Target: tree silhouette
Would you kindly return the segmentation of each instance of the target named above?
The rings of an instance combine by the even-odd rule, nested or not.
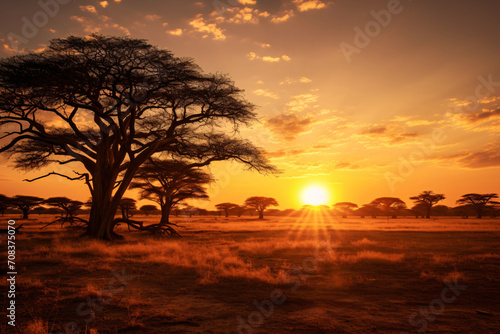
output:
[[[406,206],[405,202],[398,198],[390,197],[383,197],[373,200],[370,204],[377,208],[388,216],[393,215],[391,216],[395,217],[399,211],[406,208]]]
[[[255,120],[254,106],[242,98],[242,93],[227,76],[206,74],[190,59],[175,58],[170,51],[152,46],[143,40],[93,35],[89,37],[71,36],[65,39],[54,39],[43,52],[14,56],[0,60],[0,126],[3,132],[0,137],[6,143],[0,150],[10,154],[17,168],[33,169],[55,163],[83,167],[86,171],[72,176],[54,171],[29,182],[53,175],[86,182],[92,197],[92,204],[86,236],[108,240],[122,238],[112,230],[122,219],[114,219],[120,201],[140,166],[154,155],[163,152],[174,152],[180,155],[202,154],[204,149],[212,153],[215,145],[230,149],[237,158],[245,156],[241,161],[262,172],[276,172],[261,152],[249,142],[237,138],[234,134],[241,125],[246,125]],[[226,131],[229,123],[236,131]]]
[[[416,196],[410,197],[411,200],[415,201],[416,204],[420,204],[425,207],[426,211],[426,218],[429,219],[430,217],[432,207],[440,201],[445,199],[445,198],[444,194],[436,194],[431,191],[423,191],[422,193]]]
[[[494,193],[480,194],[474,193],[470,193],[463,195],[460,199],[455,202],[458,204],[467,205],[471,205],[477,213],[477,218],[482,218],[483,213],[485,208],[492,207],[492,204],[497,206],[500,202],[496,201],[492,201],[492,199],[499,198],[498,194]]]
[[[188,163],[182,161],[168,160],[151,160],[143,165],[139,170],[136,176],[137,181],[134,181],[131,186],[132,189],[140,189],[141,199],[147,199],[155,202],[159,204],[162,212],[160,223],[156,225],[148,227],[150,231],[155,233],[177,235],[177,232],[171,227],[177,225],[170,223],[169,218],[172,208],[178,205],[182,202],[188,199],[209,199],[204,186],[213,181],[211,175]]]
[[[234,203],[233,203],[226,202],[215,205],[215,206],[218,210],[222,211],[225,213],[225,217],[229,217],[229,213],[230,211],[239,207],[238,205]]]
[[[255,196],[257,197],[251,197],[246,199],[245,204],[245,206],[250,207],[254,209],[258,212],[259,216],[258,219],[264,219],[264,212],[268,207],[273,206],[277,206],[279,205],[276,199],[268,197],[261,197]]]
[[[346,218],[349,213],[351,213],[358,208],[358,205],[354,203],[348,202],[340,202],[333,205],[334,209],[335,209],[341,212],[343,217]]]
[[[9,207],[9,198],[6,196],[2,194],[0,194],[0,212],[3,217],[5,212]]]
[[[238,205],[235,205],[232,209],[237,216],[237,217],[241,217],[248,209],[247,207]]]
[[[85,220],[75,216],[78,214],[78,210],[80,210],[84,204],[83,202],[72,200],[66,197],[51,197],[44,201],[43,203],[49,206],[54,207],[59,209],[63,211],[64,216],[56,217],[56,220],[44,226],[44,228],[57,222],[61,222],[61,226],[67,222],[72,226],[81,227],[85,227],[89,222]]]
[[[122,198],[120,201],[119,206],[122,216],[123,219],[128,220],[131,216],[130,212],[134,210],[136,210],[136,205],[137,201],[135,199],[129,198]]]
[[[27,219],[29,218],[29,214],[31,210],[39,206],[44,200],[43,198],[31,196],[30,196],[17,195],[9,199],[9,206],[16,208],[22,211],[22,219]]]
[[[145,215],[148,216],[153,213],[157,211],[158,210],[156,206],[154,205],[142,205],[139,210],[142,212],[144,212]]]

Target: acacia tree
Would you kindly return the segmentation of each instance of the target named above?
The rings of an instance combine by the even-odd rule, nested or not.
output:
[[[142,212],[144,212],[145,215],[148,216],[154,212],[156,212],[158,210],[156,206],[154,205],[142,205],[139,210]]]
[[[477,214],[477,218],[482,218],[483,213],[485,208],[492,207],[492,205],[499,205],[500,202],[491,200],[499,197],[498,194],[494,193],[483,194],[471,193],[467,194],[461,196],[463,197],[456,201],[457,204],[467,205],[471,205],[475,209]]]
[[[370,203],[372,206],[376,207],[382,212],[386,213],[387,217],[391,215],[395,217],[399,211],[406,208],[406,206],[405,202],[398,198],[390,197],[382,197],[374,200]]]
[[[71,37],[52,40],[45,51],[0,59],[0,126],[2,133],[0,139],[7,143],[0,151],[10,154],[17,168],[32,169],[55,163],[75,166],[75,176],[53,172],[30,181],[57,174],[70,180],[84,180],[93,198],[86,235],[98,239],[111,239],[122,238],[112,230],[119,221],[114,219],[120,201],[140,166],[158,152],[176,152],[181,155],[193,144],[199,145],[215,138],[229,146],[239,146],[252,153],[252,160],[264,169],[273,170],[261,152],[250,143],[224,134],[221,129],[229,124],[237,130],[240,125],[246,125],[255,120],[254,106],[242,98],[242,93],[227,76],[206,74],[190,59],[175,58],[170,51],[154,47],[143,40],[93,35],[89,37]]]
[[[2,194],[0,194],[0,212],[3,217],[5,212],[9,207],[9,198],[6,196]]]
[[[235,205],[232,209],[237,216],[237,217],[241,217],[248,209],[247,207],[238,205]]]
[[[159,203],[162,213],[159,225],[147,226],[151,232],[158,233],[166,233],[172,235],[179,235],[173,228],[174,224],[170,223],[169,218],[172,208],[177,206],[182,202],[188,199],[209,199],[205,187],[205,186],[213,181],[211,175],[200,169],[197,164],[191,164],[183,161],[167,160],[151,160],[143,165],[139,170],[136,176],[137,181],[134,181],[131,185],[131,189],[140,189],[141,199],[146,199]]]
[[[333,205],[334,209],[339,210],[342,214],[344,218],[346,218],[348,213],[351,213],[358,208],[358,205],[354,203],[348,202],[340,202]]]
[[[254,209],[258,212],[259,216],[258,219],[264,219],[264,212],[268,207],[273,206],[277,206],[279,205],[276,199],[268,197],[261,197],[257,196],[255,197],[251,197],[246,199],[245,204],[245,206],[250,207]]]
[[[89,222],[76,216],[84,204],[83,202],[72,200],[66,197],[52,197],[42,202],[47,205],[53,207],[58,208],[63,211],[64,216],[57,217],[56,220],[44,226],[45,227],[60,221],[62,226],[67,222],[71,224],[79,227],[86,226]]]
[[[44,200],[44,199],[39,197],[31,196],[30,196],[17,195],[9,199],[9,206],[16,208],[22,211],[22,219],[27,219],[29,218],[29,214],[31,210],[39,206]]]
[[[234,203],[224,202],[225,203],[220,203],[214,206],[219,210],[222,211],[225,213],[225,217],[229,217],[229,213],[231,210],[236,208],[239,207],[238,205]]]
[[[426,209],[426,218],[429,219],[430,217],[432,207],[440,201],[444,200],[445,198],[444,194],[436,194],[431,191],[423,191],[422,193],[416,196],[410,197],[410,199],[414,201],[417,205],[420,204]]]
[[[136,210],[136,205],[137,201],[135,199],[129,198],[122,198],[120,201],[119,206],[122,216],[123,219],[128,220],[131,215],[130,214],[131,210]]]

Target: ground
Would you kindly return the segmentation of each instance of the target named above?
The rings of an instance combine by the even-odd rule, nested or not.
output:
[[[55,225],[43,230],[39,229],[54,217],[33,215],[28,220],[16,220],[17,225],[24,223],[23,233],[17,235],[17,259],[16,330],[7,325],[4,314],[0,325],[3,333],[66,333],[98,333],[397,333],[496,333],[500,332],[500,266],[499,219],[481,219],[442,218],[429,220],[410,218],[386,219],[339,218],[318,212],[312,212],[302,217],[269,217],[259,222],[255,217],[229,218],[212,217],[172,218],[181,225],[182,237],[174,239],[151,236],[143,232],[129,232],[124,225],[118,229],[126,240],[118,242],[101,242],[79,238],[80,231]],[[1,236],[2,257],[6,259],[6,236]],[[133,218],[153,223],[157,216]],[[2,298],[1,313],[5,313],[8,299]],[[13,217],[8,216],[2,218],[2,227]],[[0,288],[7,292],[6,280],[2,280]]]

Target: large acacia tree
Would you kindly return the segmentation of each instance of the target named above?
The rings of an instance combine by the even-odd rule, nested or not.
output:
[[[18,168],[33,169],[53,163],[64,165],[79,164],[74,175],[53,172],[43,176],[58,175],[73,180],[83,180],[91,191],[92,203],[86,235],[100,239],[120,238],[113,230],[118,221],[114,219],[120,201],[140,166],[154,155],[163,152],[191,153],[189,146],[202,144],[214,137],[228,146],[243,146],[252,153],[250,159],[263,169],[272,169],[259,150],[246,141],[237,139],[232,130],[255,120],[254,106],[242,97],[242,93],[227,76],[206,74],[190,59],[177,58],[169,51],[153,46],[143,40],[93,35],[89,37],[71,37],[52,40],[46,51],[10,57],[0,60],[0,139],[4,143],[0,151],[10,154]]]
[[[421,206],[425,207],[426,211],[426,218],[429,219],[430,217],[431,211],[434,205],[438,203],[440,201],[444,200],[445,198],[444,194],[436,194],[431,191],[423,191],[422,193],[416,196],[410,197],[410,199],[414,201],[416,204],[420,204]]]
[[[490,207],[491,208],[495,205],[500,205],[500,202],[492,200],[500,197],[495,193],[480,194],[474,193],[470,193],[468,194],[464,194],[460,199],[455,202],[458,204],[469,205],[473,207],[477,214],[477,218],[482,218],[485,209]]]

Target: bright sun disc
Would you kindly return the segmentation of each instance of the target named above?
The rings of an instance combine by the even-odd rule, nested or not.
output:
[[[311,205],[316,206],[321,205],[325,205],[328,203],[329,199],[329,194],[327,190],[323,187],[319,186],[311,186],[307,188],[302,192],[301,200],[303,205]]]

